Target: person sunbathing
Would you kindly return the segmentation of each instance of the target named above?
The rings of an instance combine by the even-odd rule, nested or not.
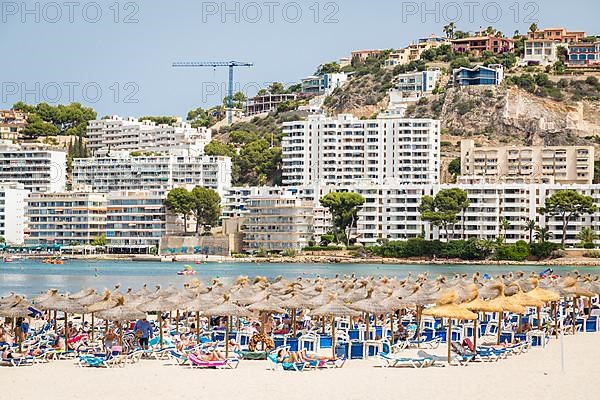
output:
[[[17,359],[25,357],[25,354],[23,353],[13,352],[12,350],[8,349],[2,352],[2,359],[8,360],[9,359]]]
[[[278,351],[277,356],[277,361],[280,363],[286,363],[303,362],[307,361],[306,354],[306,350],[301,350],[297,352],[289,352],[287,349],[283,348]]]
[[[199,352],[195,354],[197,358],[203,361],[222,361],[226,360],[226,358],[224,354],[219,351],[215,350],[204,353]]]

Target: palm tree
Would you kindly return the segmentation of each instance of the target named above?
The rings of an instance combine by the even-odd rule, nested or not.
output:
[[[533,33],[537,32],[538,31],[538,27],[536,23],[532,23],[530,26],[529,31]]]
[[[541,244],[548,242],[552,237],[553,235],[549,227],[544,227],[536,226],[535,231],[535,239]]]
[[[503,232],[503,236],[502,234],[503,239],[505,239],[507,230],[510,228],[510,221],[506,219],[503,219],[501,222],[500,227]]]
[[[454,22],[450,22],[449,24],[443,27],[443,31],[446,35],[446,37],[452,39],[454,35],[454,33],[456,26]]]
[[[533,233],[536,228],[536,224],[535,220],[527,220],[523,226],[523,230],[524,230],[529,232],[529,243],[530,245],[533,241]]]
[[[584,227],[577,235],[577,239],[581,240],[582,245],[589,244],[589,243],[593,244],[597,237],[596,233],[594,231],[591,227]]]

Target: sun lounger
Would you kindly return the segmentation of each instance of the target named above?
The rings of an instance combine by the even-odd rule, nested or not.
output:
[[[2,358],[0,362],[0,365],[7,366],[17,367],[24,366],[32,366],[34,363],[34,359],[35,358],[27,356],[29,357],[7,358]]]
[[[188,355],[188,359],[192,368],[204,368],[227,369],[234,369],[238,367],[239,361],[238,359],[232,359],[234,358],[224,360],[208,361],[203,360],[193,354]]]
[[[435,359],[428,357],[411,358],[407,357],[402,357],[395,355],[391,354],[392,346],[386,341],[384,340],[382,350],[377,354],[382,363],[382,367],[407,367],[419,368],[428,367],[434,365]]]
[[[171,365],[184,365],[189,363],[189,360],[186,354],[180,352],[174,349],[170,349],[167,355]]]
[[[278,370],[289,371],[301,371],[310,369],[310,364],[306,362],[278,362],[276,353],[272,353],[267,356],[267,360],[269,361],[269,369],[274,371]]]
[[[427,349],[434,349],[438,348],[441,342],[441,337],[435,337],[431,339],[427,340],[425,336],[421,336],[421,339],[411,339],[403,341],[399,341],[397,344],[399,349],[412,348],[418,348],[416,347]]]

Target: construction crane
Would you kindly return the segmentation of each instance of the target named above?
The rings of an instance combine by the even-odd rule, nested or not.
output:
[[[233,61],[226,61],[210,62],[201,61],[197,62],[175,62],[171,65],[174,67],[183,67],[202,68],[211,67],[216,69],[218,67],[228,67],[229,69],[228,103],[228,123],[231,124],[233,123],[233,105],[234,83],[234,68],[239,67],[254,67],[253,63]]]

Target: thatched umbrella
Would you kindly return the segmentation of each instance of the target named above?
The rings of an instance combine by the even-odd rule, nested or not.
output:
[[[341,300],[340,301],[334,293],[329,296],[330,301],[326,304],[322,306],[311,311],[310,314],[315,316],[328,317],[332,317],[332,353],[334,359],[336,356],[335,329],[335,318],[339,316],[355,316],[360,314],[359,312],[347,307]]]
[[[500,312],[503,310],[497,305],[491,304],[487,301],[484,301],[478,297],[473,300],[467,303],[460,304],[460,306],[474,312]],[[477,338],[477,329],[478,317],[474,321],[473,345],[476,350]]]
[[[292,313],[292,318],[293,334],[295,337],[297,332],[296,321],[296,315],[297,309],[312,309],[313,305],[310,300],[306,298],[299,292],[293,292],[292,297],[280,303],[280,306],[287,309],[291,309]]]
[[[157,312],[158,314],[159,334],[160,344],[161,350],[163,346],[163,336],[162,317],[162,313],[173,309],[177,307],[177,305],[169,300],[161,297],[157,297],[138,305],[137,309],[144,312]]]
[[[15,332],[16,319],[21,317],[25,318],[30,316],[31,312],[29,309],[29,303],[25,300],[19,296],[15,296],[12,298],[16,301],[9,306],[0,307],[0,316],[10,318],[12,318],[13,330]],[[22,349],[22,338],[20,334],[17,337],[19,345],[19,351],[23,350]]]
[[[265,324],[268,317],[272,314],[285,314],[286,311],[277,304],[273,299],[272,295],[266,295],[268,296],[264,299],[248,306],[248,310],[255,312],[259,312],[261,319],[261,333],[265,334]]]
[[[98,312],[98,316],[104,319],[118,322],[120,335],[119,342],[122,346],[123,328],[123,321],[134,320],[144,318],[146,317],[146,313],[136,309],[128,306],[124,304],[125,299],[121,295],[117,300],[117,304],[115,307],[102,311]]]
[[[175,323],[176,334],[180,333],[179,332],[180,309],[183,309],[182,305],[189,301],[191,298],[187,292],[181,292],[177,292],[167,297],[167,301],[168,300],[175,305],[176,309],[176,325]]]
[[[89,312],[88,306],[90,306],[95,303],[102,301],[105,295],[97,294],[95,292],[87,296],[77,299],[77,302],[81,305],[85,307],[87,312]],[[94,340],[94,333],[95,322],[94,313],[90,313],[91,315],[91,340]],[[109,294],[110,296],[110,291]]]
[[[422,286],[418,287],[412,289],[413,293],[403,299],[410,304],[414,304],[416,308],[416,318],[417,322],[416,337],[418,346],[420,346],[421,318],[422,311],[424,306],[431,304],[435,304],[440,293],[439,288],[434,285],[429,285],[423,284]]]
[[[74,300],[78,300],[82,298],[87,297],[93,294],[95,294],[95,290],[92,288],[87,288],[83,289],[78,292],[71,294],[69,294],[69,298]]]
[[[476,314],[463,307],[459,306],[454,302],[458,300],[458,293],[445,292],[439,299],[436,306],[427,309],[423,311],[423,315],[427,315],[440,318],[448,318],[448,328],[446,341],[448,345],[448,362],[451,363],[451,335],[452,319],[463,320],[474,320],[478,317]]]
[[[38,305],[42,303],[51,297],[60,295],[58,293],[58,289],[50,289],[45,292],[38,295],[32,299],[35,304]],[[55,311],[54,314],[54,331],[57,331],[57,311]],[[50,311],[49,313],[49,317],[51,317]]]
[[[501,329],[502,323],[504,316],[504,311],[512,312],[518,314],[522,314],[525,312],[525,308],[521,305],[512,300],[504,295],[504,285],[500,282],[498,282],[493,285],[493,287],[497,292],[497,296],[489,301],[489,303],[500,308],[502,311],[498,312],[498,320],[497,339],[497,343],[500,344]]]
[[[369,320],[370,314],[374,314],[376,316],[380,314],[385,314],[389,310],[378,302],[372,299],[373,288],[369,288],[367,291],[367,296],[361,300],[356,301],[348,306],[352,309],[366,313],[366,339],[369,340]]]
[[[228,357],[229,351],[229,321],[231,317],[237,317],[237,318],[250,316],[252,314],[250,312],[232,302],[229,294],[224,294],[223,297],[224,301],[219,305],[208,310],[207,311],[207,315],[222,316],[227,318],[225,335],[225,339],[226,357]]]
[[[113,297],[109,289],[105,289],[102,295],[96,297],[90,296],[89,298],[85,298],[79,301],[83,304],[89,302],[93,302],[86,306],[87,311],[91,314],[93,323],[94,319],[94,314],[98,312],[106,310],[112,308],[116,306],[118,302],[117,298]],[[108,332],[109,322],[108,320],[105,320],[105,331]],[[92,333],[93,331],[93,325],[92,327]]]
[[[68,345],[69,334],[68,329],[68,314],[82,314],[86,312],[86,309],[76,301],[66,296],[60,296],[56,294],[49,297],[40,304],[43,309],[49,310],[62,311],[64,314],[64,321],[65,341]]]
[[[196,328],[197,340],[200,344],[200,313],[203,313],[216,305],[216,298],[211,294],[207,297],[205,293],[204,295],[198,295],[181,305],[182,309],[183,309],[189,312],[196,312]]]
[[[16,295],[14,292],[10,292],[12,293],[8,296],[1,298],[0,299],[0,307],[10,307],[17,303],[21,297],[21,296]]]

